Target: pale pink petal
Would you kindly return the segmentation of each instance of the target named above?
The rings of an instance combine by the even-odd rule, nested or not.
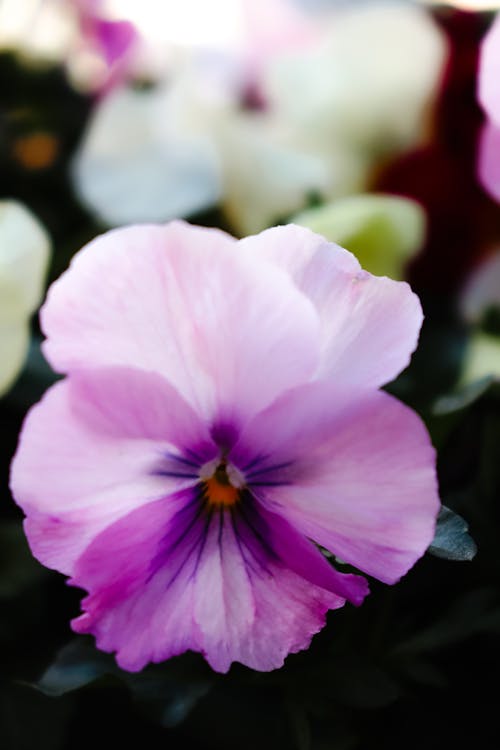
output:
[[[415,413],[384,392],[366,394],[344,391],[329,383],[314,383],[291,391],[253,420],[232,452],[231,459],[245,474],[250,491],[276,513],[281,514],[301,532],[349,563],[385,582],[395,583],[425,551],[433,537],[436,516],[439,508],[434,451],[424,425]],[[245,472],[245,463],[250,455],[258,457]]]
[[[243,53],[248,69],[248,74],[251,81],[257,84],[263,72],[272,60],[278,56],[287,53],[303,50],[320,41],[323,31],[322,25],[314,21],[312,15],[302,12],[300,8],[287,0],[243,0],[242,5],[244,16],[244,28]]]
[[[283,271],[237,252],[237,246],[229,236],[217,230],[192,227],[180,221],[162,226],[138,226],[112,231],[94,241],[76,256],[70,268],[52,287],[42,313],[43,328],[48,338],[44,350],[55,370],[66,372],[106,365],[135,366],[163,374],[193,406],[209,420],[234,421],[243,420],[268,404],[282,391],[308,380],[317,366],[319,339],[317,315],[308,299],[297,290]]]
[[[119,368],[106,371],[96,371],[76,376],[55,385],[31,411],[22,430],[18,451],[12,464],[11,487],[17,502],[27,514],[26,531],[34,554],[45,564],[70,574],[75,561],[93,537],[109,524],[139,505],[169,494],[181,486],[192,485],[198,481],[197,469],[183,457],[183,449],[198,451],[199,464],[214,457],[216,450],[204,426],[174,389],[157,374]]]
[[[333,379],[338,383],[367,387],[377,387],[391,381],[409,364],[411,354],[416,347],[423,317],[419,300],[406,283],[372,275],[362,269],[352,254],[305,228],[289,225],[270,229],[258,235],[240,241],[239,247],[257,260],[266,259],[288,271],[299,289],[308,296],[315,306],[321,320],[321,360],[316,377]]]
[[[494,200],[500,203],[500,128],[491,122],[487,122],[482,129],[479,142],[478,167],[478,176],[480,181],[485,189]]]
[[[125,669],[137,671],[150,661],[158,662],[189,649],[202,652],[212,667],[225,673],[234,660],[256,669],[269,670],[281,666],[286,655],[307,646],[313,634],[323,626],[327,609],[341,607],[345,600],[313,584],[286,568],[279,556],[268,544],[272,542],[265,519],[256,517],[257,528],[253,528],[235,511],[198,512],[196,495],[191,498],[184,492],[176,499],[184,505],[173,518],[164,520],[165,502],[158,501],[135,511],[103,532],[86,552],[78,564],[73,583],[91,592],[83,602],[86,612],[72,624],[76,631],[94,633],[101,650],[116,651],[118,663]]]

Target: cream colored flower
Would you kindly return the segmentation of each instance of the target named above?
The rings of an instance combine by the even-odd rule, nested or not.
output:
[[[50,241],[47,232],[31,212],[21,203],[10,201],[0,201],[0,395],[4,394],[12,384],[22,367],[27,353],[29,342],[29,318],[40,303],[44,289],[44,281],[50,254]]]
[[[337,9],[326,15],[322,42],[277,54],[262,68],[261,93],[266,108],[261,114],[243,112],[226,118],[218,145],[223,171],[223,207],[232,226],[241,234],[257,232],[305,207],[310,197],[330,200],[369,189],[372,172],[379,162],[423,142],[427,133],[431,107],[438,90],[447,56],[446,38],[427,11],[421,8],[384,3]]]
[[[419,7],[383,2],[374,4],[353,4],[332,14],[323,43],[315,47],[274,60],[269,67],[264,80],[265,93],[272,109],[295,126],[305,139],[315,144],[322,142],[327,149],[329,143],[341,141],[347,147],[365,150],[378,157],[382,153],[392,153],[413,146],[425,133],[428,111],[439,85],[447,55],[446,38],[427,11]]]
[[[189,52],[173,61],[163,82],[152,91],[116,90],[98,103],[75,164],[74,174],[77,190],[84,203],[109,226],[141,221],[161,221],[188,216],[219,204],[234,230],[241,235],[257,232],[307,207],[311,197],[327,200],[367,190],[374,166],[381,160],[414,145],[424,138],[428,112],[439,83],[447,48],[445,38],[428,13],[420,8],[378,3],[374,6],[336,9],[328,13],[315,44],[279,48],[256,69],[253,84],[263,107],[257,111],[244,108],[246,79],[237,58]]]

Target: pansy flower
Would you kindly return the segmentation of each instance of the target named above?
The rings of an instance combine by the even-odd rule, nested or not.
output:
[[[52,286],[41,315],[45,355],[54,368],[68,377],[54,385],[26,418],[12,472],[13,493],[26,514],[25,528],[33,553],[44,564],[70,576],[72,584],[86,590],[82,613],[72,624],[75,631],[94,634],[100,649],[114,653],[121,668],[134,671],[188,650],[201,652],[215,670],[226,672],[234,660],[263,671],[279,667],[288,654],[305,648],[324,624],[326,612],[350,602],[359,605],[369,590],[364,576],[338,571],[319,550],[322,546],[346,563],[387,583],[394,583],[417,561],[432,540],[438,506],[434,452],[422,421],[414,412],[378,388],[404,369],[415,347],[422,318],[420,303],[407,284],[365,273],[351,254],[304,228],[288,225],[237,241],[222,232],[175,222],[163,226],[145,225],[114,230],[96,239],[75,257],[69,270]]]

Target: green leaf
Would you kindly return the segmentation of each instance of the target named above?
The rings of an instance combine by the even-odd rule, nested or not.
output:
[[[159,722],[162,726],[170,728],[181,724],[204,696],[208,694],[217,683],[218,677],[197,654],[188,653],[156,665],[151,665],[142,671],[135,674],[120,672],[120,678],[125,682],[135,698],[149,716]]]
[[[465,353],[462,373],[460,381],[462,385],[467,385],[481,379],[491,378],[499,382],[500,378],[500,337],[479,331],[476,331],[469,339]]]
[[[51,696],[61,696],[85,686],[106,675],[117,674],[119,670],[112,657],[99,651],[94,647],[89,639],[81,638],[76,638],[63,647],[53,662],[34,686],[46,695]]]
[[[417,202],[404,198],[380,194],[361,194],[343,198],[331,203],[301,213],[292,219],[294,223],[307,227],[344,247],[356,255],[363,268],[377,275],[383,275],[398,279],[403,278],[406,263],[416,254],[423,244],[425,233],[426,222],[424,210]]]
[[[477,548],[475,543],[468,533],[468,524],[462,517],[443,505],[440,510],[437,521],[436,531],[433,541],[429,547],[428,552],[438,557],[450,560],[459,561],[469,561],[473,559],[477,551]]]
[[[435,401],[432,412],[436,415],[441,415],[450,414],[465,409],[471,405],[476,401],[492,387],[495,382],[495,378],[491,375],[487,375],[466,385],[456,392],[439,398]]]
[[[217,677],[198,655],[189,653],[156,665],[151,665],[138,673],[130,673],[120,669],[112,656],[97,650],[91,639],[82,637],[75,639],[63,647],[51,664],[34,687],[49,696],[58,697],[90,685],[101,678],[111,676],[125,685],[147,715],[166,727],[173,727],[183,722],[201,698],[207,694],[216,683]]]

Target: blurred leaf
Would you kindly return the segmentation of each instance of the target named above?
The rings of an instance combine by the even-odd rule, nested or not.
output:
[[[6,399],[9,403],[14,405],[19,409],[23,411],[27,410],[43,396],[44,392],[61,377],[52,370],[42,354],[41,347],[42,340],[38,337],[33,337],[30,343],[28,355],[24,368],[14,387],[10,391]]]
[[[33,558],[25,538],[21,524],[17,522],[3,521],[0,525],[0,599],[12,597],[23,591],[26,587],[41,580],[45,574],[45,569]]]
[[[344,247],[356,255],[363,268],[377,275],[384,275],[397,279],[403,278],[405,265],[418,251],[423,244],[425,232],[425,214],[420,205],[413,200],[382,194],[362,194],[339,199],[332,203],[300,213],[292,220],[296,223],[305,226]]]
[[[391,704],[400,696],[400,688],[394,679],[379,667],[372,664],[360,665],[353,663],[343,666],[339,665],[335,667],[335,673],[332,677],[331,687],[333,694],[340,704],[356,708],[373,709],[380,708]]]
[[[500,629],[500,596],[497,590],[490,588],[486,588],[470,592],[456,600],[443,617],[396,646],[392,651],[393,656],[430,652],[438,649],[450,647],[475,635],[486,633],[497,633]]]
[[[427,410],[441,394],[449,392],[456,384],[462,371],[464,352],[468,339],[468,330],[464,323],[456,317],[453,300],[449,298],[433,298],[421,299],[425,315],[417,349],[412,356],[410,364],[388,388],[390,392],[414,407]]]
[[[295,702],[287,702],[287,710],[292,736],[294,740],[294,750],[312,750],[311,727],[306,713],[301,705]]]
[[[334,706],[343,706],[351,708],[368,709],[380,708],[392,704],[400,694],[400,686],[384,667],[373,661],[373,657],[361,651],[352,644],[347,644],[343,655],[316,665],[310,681],[297,685],[298,695],[302,702],[309,700],[327,702],[330,714]],[[307,692],[302,695],[302,689]]]
[[[468,528],[467,522],[460,516],[447,507],[443,505],[440,510],[437,521],[436,531],[433,541],[427,551],[438,557],[450,560],[461,561],[469,561],[473,559],[477,551],[476,545],[474,541],[467,532]]]
[[[57,750],[63,750],[67,747],[66,740],[67,728],[73,712],[73,705],[70,700],[64,699],[56,702],[21,685],[11,684],[6,684],[0,695],[0,747],[4,750]]]
[[[410,678],[415,683],[430,687],[442,689],[448,687],[448,681],[441,670],[437,668],[434,664],[427,660],[420,658],[412,658],[405,661],[402,665],[402,670],[406,676]]]
[[[462,372],[460,380],[461,384],[467,385],[476,381],[490,378],[498,381],[500,378],[500,337],[479,331],[475,331],[469,338],[465,352]]]
[[[61,696],[89,684],[105,675],[113,674],[118,672],[118,668],[115,663],[113,657],[97,650],[89,640],[77,638],[66,645],[62,648],[53,662],[35,685],[40,691],[49,696]]]
[[[56,658],[34,686],[48,696],[61,696],[86,686],[106,676],[112,676],[122,682],[140,704],[146,714],[166,727],[172,727],[182,723],[197,703],[215,684],[217,677],[198,655],[189,653],[181,657],[176,657],[158,665],[151,665],[138,673],[130,673],[120,669],[111,655],[101,652],[95,647],[89,638],[76,638],[61,649]]]
[[[470,406],[489,390],[491,386],[495,383],[495,379],[492,375],[488,375],[466,385],[456,393],[440,397],[434,404],[433,411],[434,415],[443,415],[460,411]]]
[[[211,690],[218,681],[218,677],[207,665],[200,656],[192,653],[188,653],[179,657],[175,657],[158,665],[151,665],[138,674],[120,672],[120,677],[127,685],[136,699],[140,702],[146,713],[165,727],[173,727],[182,723],[199,701],[203,697]]]

